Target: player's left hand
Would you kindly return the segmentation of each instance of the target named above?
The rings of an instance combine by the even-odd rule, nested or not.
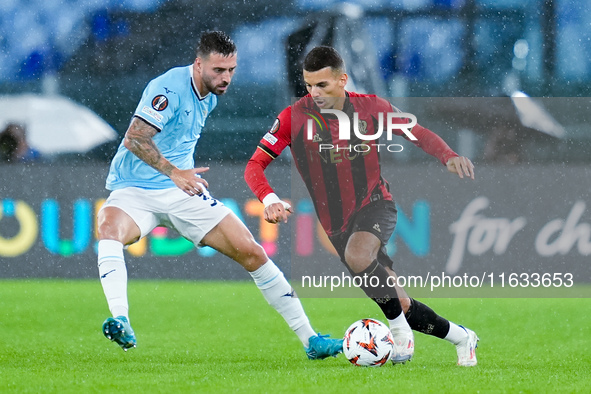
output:
[[[282,221],[287,223],[288,217],[294,212],[289,202],[281,200],[275,193],[269,193],[262,201],[265,207],[264,212],[264,217],[267,222],[275,224],[279,223]]]
[[[446,164],[448,171],[458,174],[459,178],[464,178],[464,175],[474,179],[474,166],[472,162],[466,157],[461,156],[457,156],[449,159]]]
[[[265,220],[270,223],[275,224],[282,222],[287,223],[288,218],[293,212],[290,204],[284,201],[279,202],[271,204],[265,208],[264,213]]]
[[[200,167],[191,169],[181,170],[175,167],[171,172],[170,177],[177,187],[178,187],[190,196],[200,195],[208,188],[208,184],[206,180],[200,177],[200,174],[209,170],[209,167]]]

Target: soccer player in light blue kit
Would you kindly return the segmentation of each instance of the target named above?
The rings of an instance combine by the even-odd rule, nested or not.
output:
[[[144,91],[125,136],[111,164],[106,186],[112,192],[98,214],[98,265],[100,278],[112,317],[107,318],[103,325],[103,334],[125,350],[136,346],[136,338],[129,322],[127,291],[127,274],[123,251],[124,247],[143,238],[157,226],[162,225],[173,228],[196,245],[207,245],[238,262],[249,272],[266,299],[282,316],[301,341],[310,359],[322,359],[342,352],[342,339],[331,339],[314,332],[298,298],[281,271],[269,258],[243,223],[230,210],[208,193],[208,182],[199,175],[208,170],[204,167],[194,168],[194,151],[207,117],[217,104],[217,96],[226,92],[236,68],[236,46],[224,32],[206,32],[201,37],[193,65],[172,69],[151,81]]]

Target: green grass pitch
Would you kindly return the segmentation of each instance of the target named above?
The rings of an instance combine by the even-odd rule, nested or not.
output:
[[[100,327],[108,312],[99,281],[27,280],[0,280],[0,392],[29,393],[55,392],[172,393],[197,392],[296,393],[402,392],[588,392],[591,385],[591,359],[588,348],[591,323],[587,299],[432,299],[425,301],[442,315],[476,330],[481,339],[478,354],[479,366],[472,368],[457,367],[454,347],[446,342],[421,334],[415,334],[416,350],[412,362],[402,366],[387,365],[380,368],[353,367],[343,356],[319,361],[309,361],[296,337],[277,313],[267,304],[252,282],[129,281],[131,319],[139,345],[126,353],[103,337]],[[354,320],[365,317],[384,319],[376,305],[366,299],[301,299],[315,330],[339,337]]]

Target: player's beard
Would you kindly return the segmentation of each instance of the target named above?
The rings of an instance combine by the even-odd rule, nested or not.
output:
[[[211,91],[216,95],[222,95],[226,93],[226,89],[219,89],[221,88],[225,88],[230,85],[228,84],[230,83],[223,83],[214,87]]]
[[[222,83],[215,85],[213,84],[211,79],[210,79],[203,75],[202,79],[208,91],[209,91],[216,95],[223,95],[226,91],[226,89],[219,89],[221,88],[229,86],[229,83]]]

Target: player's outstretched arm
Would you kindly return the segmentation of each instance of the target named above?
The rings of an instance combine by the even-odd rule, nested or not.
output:
[[[417,137],[417,141],[412,141],[414,144],[422,149],[427,153],[439,159],[442,164],[446,165],[449,172],[456,173],[461,178],[467,176],[474,180],[474,166],[468,157],[459,156],[452,150],[442,138],[430,130],[418,124],[412,130],[413,134]]]
[[[449,158],[446,164],[448,171],[458,174],[459,177],[463,179],[464,175],[474,179],[474,166],[470,159],[466,158],[468,157],[459,156]]]
[[[203,167],[185,170],[181,170],[175,166],[163,156],[153,140],[154,135],[159,131],[157,129],[140,118],[134,117],[125,135],[124,142],[124,146],[142,160],[163,174],[169,176],[176,186],[191,196],[201,194],[208,186],[207,182],[203,179],[195,175],[207,171],[209,167]]]
[[[274,158],[259,148],[257,148],[255,152],[247,164],[245,169],[244,178],[249,187],[253,192],[265,206],[264,217],[267,222],[275,224],[281,222],[287,222],[288,217],[293,211],[289,203],[281,200],[274,192],[265,176],[264,171]]]

